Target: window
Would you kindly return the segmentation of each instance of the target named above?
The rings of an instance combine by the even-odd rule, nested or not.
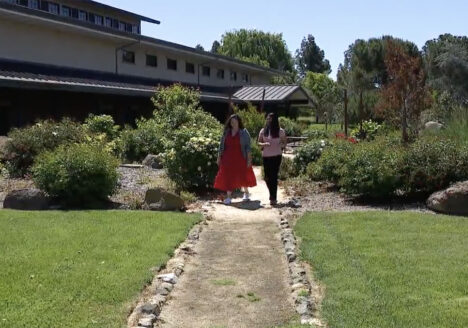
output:
[[[79,15],[79,10],[75,8],[72,8],[71,11],[71,17],[77,19],[78,19]]]
[[[112,26],[112,19],[108,17],[106,17],[105,20],[105,26],[111,28]]]
[[[95,23],[95,14],[93,13],[88,13],[88,21],[92,23]]]
[[[126,29],[126,24],[123,22],[119,21],[118,24],[118,29],[121,31],[125,31]]]
[[[132,33],[137,34],[139,34],[139,26],[137,25],[132,25]]]
[[[217,72],[217,78],[220,79],[224,79],[225,73],[223,69],[218,69]]]
[[[103,25],[103,16],[98,15],[94,15],[94,23],[98,25]]]
[[[186,62],[186,73],[195,74],[195,65],[192,63],[190,63]]]
[[[41,1],[40,6],[40,10],[45,11],[49,11],[49,3],[46,1]]]
[[[146,55],[146,65],[152,67],[157,67],[158,65],[157,56],[153,55]]]
[[[177,68],[177,60],[171,59],[168,58],[167,61],[167,69],[171,70],[175,70],[176,72]]]
[[[211,74],[211,70],[209,66],[203,66],[202,69],[202,75],[204,76],[208,76],[208,78]]]
[[[78,19],[82,21],[87,21],[88,19],[87,20],[88,15],[86,11],[79,10],[79,12]]]
[[[131,51],[128,51],[124,50],[123,52],[122,59],[124,63],[128,63],[135,64],[135,53]]]
[[[230,75],[230,80],[233,81],[237,81],[237,72],[231,72]]]
[[[71,15],[71,8],[66,6],[62,6],[61,9],[61,15],[63,16],[70,17]]]
[[[242,81],[243,83],[247,83],[249,82],[249,78],[248,74],[242,74]]]
[[[39,9],[39,0],[29,0],[28,3],[28,7],[34,9]]]
[[[116,19],[112,19],[112,28],[119,29],[119,21]]]
[[[29,5],[28,0],[21,0],[17,1],[17,3],[18,5],[28,7]],[[15,3],[15,1],[9,1],[7,2]]]
[[[59,14],[59,5],[54,3],[49,3],[48,8],[49,13],[51,13],[57,15]]]

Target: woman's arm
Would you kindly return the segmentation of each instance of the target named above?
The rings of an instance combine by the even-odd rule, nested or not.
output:
[[[264,141],[264,129],[262,129],[259,134],[257,142],[260,147],[269,146],[270,144],[271,143],[265,142]]]

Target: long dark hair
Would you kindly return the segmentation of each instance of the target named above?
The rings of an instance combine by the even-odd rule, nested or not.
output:
[[[230,124],[232,119],[236,119],[239,123],[239,130],[243,130],[244,128],[244,126],[241,117],[237,114],[232,114],[227,120],[225,124],[224,130],[225,132],[231,129],[231,124]]]
[[[266,122],[266,124],[264,128],[264,134],[265,136],[269,136],[273,138],[279,138],[280,130],[280,126],[278,117],[276,113],[269,113],[266,118],[270,117],[271,119],[271,123]]]

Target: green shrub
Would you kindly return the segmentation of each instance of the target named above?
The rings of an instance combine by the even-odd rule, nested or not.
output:
[[[378,124],[378,123],[371,120],[367,120],[369,121],[363,121],[362,124],[362,131],[361,131],[359,126],[352,130],[351,132],[351,136],[357,138],[361,140],[367,140],[369,141],[374,140],[382,126]]]
[[[289,179],[297,176],[297,172],[293,159],[283,156],[280,168],[279,175],[279,180],[287,180]]]
[[[281,116],[283,117],[279,117],[280,126],[285,130],[287,136],[292,137],[297,136],[301,136],[301,130],[299,124],[298,124],[294,121],[286,117]]]
[[[299,174],[305,173],[308,165],[313,162],[319,159],[321,155],[324,148],[326,147],[327,143],[325,140],[314,140],[307,143],[298,150],[294,159],[294,163],[295,169]]]
[[[33,163],[36,156],[45,151],[52,150],[61,145],[70,143],[81,142],[85,141],[85,135],[83,127],[79,124],[65,118],[61,122],[56,122],[49,120],[39,122],[32,126],[18,129],[13,129],[8,135],[10,139],[6,144],[4,157],[6,162],[6,166],[11,176],[17,177],[26,175]]]
[[[468,179],[468,145],[457,140],[439,137],[422,137],[410,146],[404,158],[404,163],[403,172],[406,190],[412,193],[418,193],[429,194],[433,192],[445,188],[453,182]]]
[[[125,127],[121,134],[119,141],[119,148],[123,159],[130,162],[137,161],[141,161],[149,154],[157,155],[165,151],[165,131],[162,125],[157,123],[155,120],[142,118],[136,121],[137,128],[133,129],[129,127]]]
[[[86,120],[84,125],[88,133],[96,135],[104,134],[110,142],[111,141],[118,137],[119,131],[119,126],[115,125],[114,119],[109,115],[98,115],[90,114]]]
[[[355,146],[351,142],[344,140],[334,140],[329,146],[325,148],[320,158],[315,162],[310,163],[307,167],[307,175],[310,179],[318,181],[321,180],[326,180],[332,182],[337,183],[340,177],[339,172],[341,168],[348,160]]]
[[[175,132],[173,141],[170,145],[171,148],[164,154],[163,159],[164,165],[167,170],[169,178],[174,181],[180,190],[200,190],[211,188],[218,169],[216,161],[217,159],[220,133],[215,133],[208,129],[198,129],[184,127]]]
[[[39,156],[32,170],[35,184],[42,190],[69,206],[88,207],[92,207],[107,199],[117,188],[118,177],[117,168],[119,163],[117,159],[97,145],[81,144],[73,144],[71,145],[63,145],[55,150],[44,153]]]
[[[336,170],[340,176],[338,184],[345,193],[352,195],[359,195],[374,198],[380,198],[392,196],[396,190],[400,188],[402,184],[400,174],[403,158],[403,153],[401,148],[397,145],[390,147],[386,142],[371,142],[369,143],[361,143],[354,146],[354,150],[344,162],[342,166]],[[337,177],[332,175],[335,179]]]
[[[252,139],[251,142],[252,163],[252,165],[258,166],[263,164],[262,152],[258,144],[256,139]]]
[[[310,140],[317,139],[326,139],[330,137],[330,133],[324,130],[321,130],[311,127],[302,132],[302,136],[306,137]]]
[[[237,114],[241,117],[245,127],[251,135],[253,139],[257,140],[259,134],[261,130],[265,125],[265,118],[264,114],[260,113],[254,106],[249,103],[247,108],[242,110],[237,110]]]

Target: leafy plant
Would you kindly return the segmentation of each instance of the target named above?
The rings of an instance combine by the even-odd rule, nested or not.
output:
[[[319,159],[324,149],[327,145],[327,142],[324,140],[314,140],[307,143],[298,150],[296,155],[294,159],[294,165],[297,172],[301,174],[305,172],[308,165],[313,162]]]
[[[115,125],[114,119],[109,115],[98,115],[90,114],[86,120],[84,126],[89,133],[96,135],[104,134],[110,142],[111,141],[118,137],[119,131],[119,126]]]
[[[279,119],[280,126],[285,130],[287,136],[293,137],[294,136],[300,136],[301,134],[301,130],[299,125],[294,121],[286,117],[281,116]]]
[[[26,175],[29,171],[36,157],[42,152],[52,150],[61,145],[72,143],[85,141],[85,135],[83,127],[79,124],[74,122],[66,118],[61,121],[57,122],[50,120],[41,121],[32,126],[18,129],[13,129],[8,135],[10,139],[6,142],[5,149],[4,158],[6,162],[6,166],[11,176],[18,177]]]
[[[34,181],[39,188],[69,206],[90,207],[106,200],[108,196],[112,195],[115,191],[117,187],[118,177],[117,168],[119,163],[117,159],[97,145],[81,144],[72,144],[70,145],[63,145],[55,150],[46,152],[39,156],[32,170]]]

